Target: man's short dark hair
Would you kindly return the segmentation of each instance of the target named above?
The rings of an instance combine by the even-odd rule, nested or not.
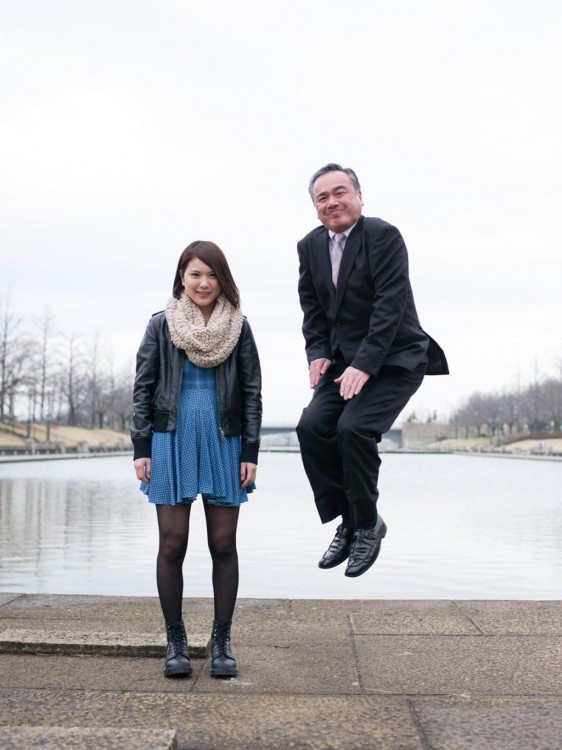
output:
[[[313,199],[313,188],[316,181],[320,176],[333,171],[341,171],[348,175],[351,180],[356,192],[360,192],[361,188],[357,175],[351,168],[344,168],[340,165],[336,163],[329,163],[315,172],[310,180],[308,189],[311,199]]]

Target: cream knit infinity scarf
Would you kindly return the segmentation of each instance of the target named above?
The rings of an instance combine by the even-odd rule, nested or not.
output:
[[[203,314],[196,304],[188,297],[184,291],[179,299],[171,297],[166,306],[166,317],[172,342],[177,347],[185,351],[190,361],[199,367],[206,368],[214,367],[226,360],[236,345],[241,333],[243,318],[241,309],[235,309],[222,293],[218,297],[207,325],[205,325]]]

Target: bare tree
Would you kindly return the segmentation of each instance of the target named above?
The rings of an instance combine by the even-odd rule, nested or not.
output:
[[[543,418],[548,425],[549,429],[555,432],[562,430],[562,381],[555,378],[549,378],[541,384],[543,413]]]
[[[30,364],[33,346],[32,340],[21,331],[21,320],[11,311],[9,296],[0,311],[0,420],[14,420],[16,398],[22,386],[29,382]]]
[[[114,389],[111,413],[113,420],[113,427],[123,431],[128,431],[132,415],[133,391],[133,376],[130,371],[130,368],[126,368],[116,379],[114,383]]]
[[[88,425],[92,428],[96,426],[101,400],[101,389],[102,387],[101,380],[99,354],[100,354],[99,339],[97,333],[86,356],[86,370],[84,380],[84,387],[85,407]]]
[[[535,433],[547,429],[544,417],[544,394],[540,380],[539,382],[538,374],[535,374],[535,379],[533,383],[523,390],[521,398],[521,407],[523,422],[530,433]]]
[[[99,336],[97,333],[87,354],[84,384],[85,409],[89,426],[103,428],[106,424],[115,395],[115,378],[113,372],[113,365],[111,349],[100,344]]]
[[[518,434],[521,430],[521,394],[518,388],[516,391],[504,391],[499,398],[499,417],[502,424],[507,428],[509,435]]]
[[[90,347],[86,348],[82,338],[76,335],[66,336],[56,335],[54,317],[48,308],[34,325],[36,335],[30,336],[23,329],[23,321],[13,312],[8,298],[0,304],[0,420],[14,420],[25,415],[29,431],[31,422],[38,418],[49,425],[54,422],[103,428],[109,426],[121,430],[127,430],[132,410],[132,376],[129,367],[118,375],[114,374],[111,350],[100,342],[100,335],[96,335]]]
[[[54,318],[50,313],[49,309],[45,308],[43,316],[39,322],[40,340],[39,340],[35,382],[35,389],[40,421],[45,421],[47,410],[47,394],[56,392],[54,380],[56,363],[53,340],[54,332]],[[32,415],[35,419],[35,407]]]
[[[74,335],[66,339],[66,354],[65,361],[61,370],[61,390],[63,397],[64,409],[66,413],[66,421],[68,425],[74,426],[80,423],[80,388],[83,377],[80,366],[81,362],[81,341]]]

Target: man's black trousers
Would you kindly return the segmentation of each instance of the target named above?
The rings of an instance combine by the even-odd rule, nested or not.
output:
[[[342,361],[333,364],[322,378],[309,405],[303,412],[297,428],[303,464],[313,491],[321,522],[326,523],[339,516],[346,516],[353,527],[373,523],[377,520],[378,479],[380,460],[377,447],[382,435],[390,428],[411,397],[421,385],[427,366],[425,361],[412,371],[399,367],[383,367],[377,377],[369,380],[358,395],[346,402],[339,394],[340,385],[333,382],[348,366]]]

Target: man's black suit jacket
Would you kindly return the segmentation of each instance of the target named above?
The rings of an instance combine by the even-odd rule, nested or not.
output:
[[[333,360],[339,350],[345,362],[376,377],[382,366],[400,366],[412,371],[427,357],[429,362],[426,374],[448,374],[448,366],[444,353],[437,343],[421,328],[415,306],[409,277],[407,248],[397,228],[380,219],[361,216],[346,241],[339,272],[337,290],[333,286],[328,231],[324,226],[316,228],[298,243],[300,270],[298,291],[304,316],[303,327],[308,362],[321,358]]]

